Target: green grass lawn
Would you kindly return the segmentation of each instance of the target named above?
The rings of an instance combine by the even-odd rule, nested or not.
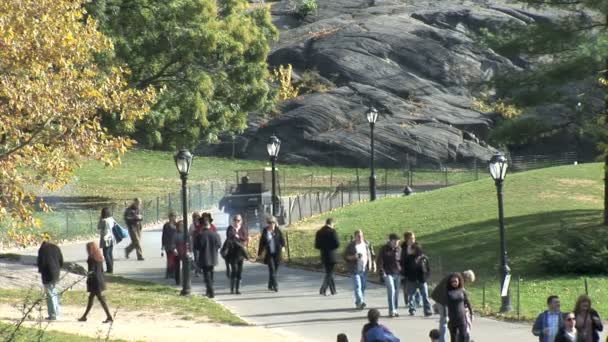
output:
[[[230,324],[246,324],[244,321],[221,305],[202,296],[194,295],[188,297],[180,296],[178,290],[168,286],[158,285],[148,282],[139,281],[113,276],[107,276],[107,289],[104,293],[111,311],[118,309],[118,316],[122,310],[131,311],[149,311],[160,310],[164,312],[172,312],[183,317],[183,319]],[[36,299],[42,297],[43,293],[37,290],[17,289],[0,289],[0,303],[23,303],[25,298]],[[89,295],[84,291],[66,291],[61,298],[62,305],[75,305],[82,306],[84,312]]]
[[[409,230],[415,231],[419,240],[432,260],[435,276],[454,270],[473,269],[481,279],[472,290],[476,305],[481,308],[482,298],[482,284],[487,284],[486,311],[491,312],[497,310],[498,290],[499,239],[497,216],[497,204],[495,187],[488,175],[486,179],[407,197],[383,199],[372,203],[356,204],[319,217],[314,217],[290,229],[320,227],[324,218],[329,215],[337,219],[337,228],[343,240],[358,228],[362,229],[370,241],[377,245],[383,243],[390,232],[402,233]],[[506,236],[511,268],[515,279],[521,274],[522,315],[529,318],[543,309],[546,296],[555,293],[566,297],[562,301],[565,307],[573,306],[575,297],[583,291],[583,279],[578,277],[562,277],[549,279],[538,263],[543,247],[555,244],[561,231],[576,229],[601,229],[599,225],[603,200],[603,170],[601,164],[585,164],[576,166],[557,167],[508,175],[505,184],[505,212]],[[317,254],[312,245],[314,231],[308,230],[290,231],[291,257],[295,263],[308,264],[317,263]],[[590,279],[590,290],[600,311],[608,315],[607,287],[608,281],[604,276]]]
[[[100,341],[100,339],[96,338],[48,330],[44,330],[44,322],[41,329],[25,327],[21,327],[15,336],[14,341],[34,341],[57,342],[93,342]],[[6,341],[11,336],[15,326],[11,324],[0,322],[0,340]],[[117,342],[123,341],[125,340],[111,339],[108,341]]]

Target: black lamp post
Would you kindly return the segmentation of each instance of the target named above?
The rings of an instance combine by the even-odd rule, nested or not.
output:
[[[193,157],[191,153],[185,149],[181,149],[174,157],[175,162],[182,181],[182,193],[183,227],[183,231],[184,241],[189,244],[188,225],[187,191],[187,180]],[[188,256],[184,254],[183,263],[182,290],[181,295],[185,296],[190,295],[191,290],[190,271],[190,264]]]
[[[273,134],[269,139],[267,143],[267,149],[270,159],[272,167],[272,200],[271,198],[272,204],[272,215],[275,216],[277,211],[277,205],[278,199],[276,195],[276,176],[275,178],[276,170],[276,162],[280,149],[281,141]]]
[[[374,127],[378,116],[378,112],[374,107],[370,107],[367,113],[366,112],[367,119],[370,125],[370,129],[371,133],[370,135],[371,141],[370,145],[371,149],[370,164],[370,170],[371,172],[369,180],[370,194],[370,201],[374,201],[376,198],[376,179],[374,161]]]
[[[512,311],[511,302],[509,287],[510,277],[510,269],[508,265],[508,258],[506,246],[504,220],[503,195],[503,182],[506,176],[508,165],[507,158],[501,153],[497,153],[490,159],[489,168],[491,176],[494,179],[497,190],[499,217],[500,246],[501,260],[501,299],[502,297],[500,312],[504,313]]]

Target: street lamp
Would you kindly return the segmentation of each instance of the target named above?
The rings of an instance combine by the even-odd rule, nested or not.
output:
[[[272,215],[274,216],[276,215],[277,207],[276,184],[275,174],[276,172],[276,160],[278,156],[280,148],[281,142],[274,134],[269,139],[267,143],[267,148],[268,154],[270,158],[272,167],[272,195],[271,193],[272,199]]]
[[[511,301],[509,289],[510,276],[510,269],[508,265],[508,260],[505,237],[504,217],[503,198],[503,182],[506,176],[508,165],[507,159],[502,153],[498,152],[490,159],[489,168],[491,176],[494,179],[497,190],[499,217],[501,265],[501,299],[502,297],[500,312],[505,313],[511,311]]]
[[[374,107],[370,107],[367,113],[366,112],[367,119],[370,125],[370,129],[371,133],[370,135],[371,141],[370,146],[371,146],[370,169],[371,172],[369,180],[370,194],[370,201],[374,201],[376,198],[376,180],[374,162],[374,129],[375,123],[378,117],[378,112]]]
[[[183,221],[183,238],[187,245],[189,243],[188,226],[187,190],[186,184],[193,157],[191,153],[186,149],[181,149],[174,157],[175,162],[182,181],[182,199]],[[183,262],[183,267],[182,288],[181,295],[184,296],[190,295],[191,290],[190,271],[190,263],[188,255],[184,255]],[[186,247],[186,254],[188,249]]]

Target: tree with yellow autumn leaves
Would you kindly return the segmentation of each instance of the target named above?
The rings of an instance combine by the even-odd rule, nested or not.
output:
[[[113,53],[112,42],[97,30],[96,22],[85,14],[82,0],[12,0],[0,2],[0,224],[16,227],[34,224],[31,213],[36,203],[33,192],[42,187],[53,191],[68,182],[73,171],[85,159],[98,159],[111,166],[133,143],[131,139],[110,135],[99,122],[103,113],[116,113],[126,125],[142,119],[155,99],[155,92],[148,88],[140,89],[128,88],[125,79],[127,71],[119,66],[105,67],[96,62],[98,56]]]

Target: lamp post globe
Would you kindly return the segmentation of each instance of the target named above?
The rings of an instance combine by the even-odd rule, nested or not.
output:
[[[497,191],[498,203],[499,224],[500,244],[501,268],[501,282],[500,286],[501,290],[501,305],[500,312],[504,313],[512,311],[510,293],[509,289],[510,275],[510,269],[508,265],[508,257],[505,236],[504,216],[503,193],[503,184],[508,168],[508,161],[504,154],[498,152],[490,159],[489,166],[490,175],[495,182]]]
[[[188,228],[188,219],[187,196],[187,180],[192,163],[193,157],[191,153],[186,149],[182,149],[174,155],[174,160],[182,182],[182,200],[183,234],[183,238],[187,244],[191,245],[193,241],[189,241]],[[187,254],[189,249],[186,247],[186,254],[181,257],[183,257],[182,282],[182,288],[181,295],[185,296],[190,295],[191,291],[190,268],[190,260]]]
[[[280,150],[281,142],[274,134],[269,139],[266,146],[269,157],[271,162],[272,168],[272,175],[271,179],[272,183],[271,204],[271,214],[275,217],[277,210],[277,204],[278,200],[276,192],[276,162]]]
[[[369,183],[370,201],[374,201],[376,198],[376,180],[374,160],[374,152],[375,154],[374,145],[374,129],[376,121],[378,117],[378,111],[372,106],[370,106],[366,114],[367,120],[370,126],[370,174]]]

